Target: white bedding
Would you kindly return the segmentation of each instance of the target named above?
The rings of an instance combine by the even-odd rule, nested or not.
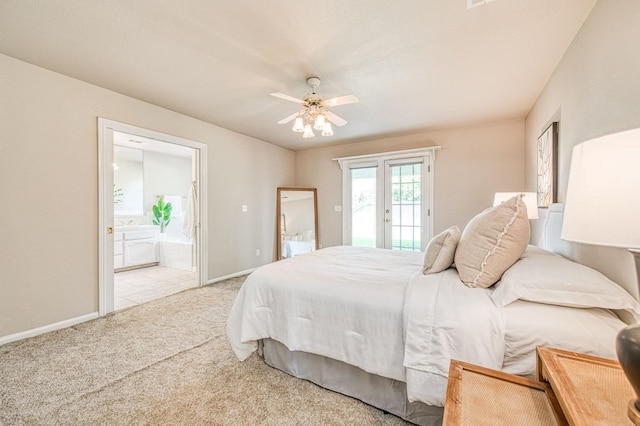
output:
[[[345,362],[372,374],[406,382],[408,400],[443,406],[450,358],[456,359],[498,370],[505,369],[515,372],[531,372],[536,344],[552,345],[569,350],[592,349],[587,352],[599,356],[608,356],[611,349],[607,343],[599,345],[592,343],[607,339],[626,325],[608,310],[582,309],[579,315],[570,315],[575,309],[529,302],[513,302],[508,305],[496,304],[492,297],[493,289],[467,288],[459,279],[455,268],[437,274],[425,275],[421,273],[423,254],[369,248],[331,247],[261,267],[248,277],[233,304],[227,327],[228,336],[237,358],[244,360],[256,349],[258,339],[272,338],[286,345],[289,350],[309,352]],[[589,333],[574,331],[589,323]],[[550,323],[551,327],[537,327],[538,323]]]
[[[504,323],[501,311],[491,300],[491,289],[469,288],[461,282],[455,269],[450,268],[441,273],[424,275],[420,272],[413,275],[408,285],[404,309],[405,347],[404,365],[406,369],[407,392],[410,401],[420,401],[432,405],[443,406],[450,360],[455,359],[498,370],[502,367],[504,355]]]
[[[617,360],[615,348],[617,334],[625,325],[611,310],[597,308],[572,308],[554,305],[535,303],[518,300],[504,307],[503,312],[505,320],[505,357],[501,371],[531,378],[535,378],[535,348],[540,345],[569,349],[576,352]]]
[[[404,344],[401,330],[405,288],[412,274],[422,267],[423,253],[403,252],[369,248],[331,247],[261,267],[248,277],[234,302],[228,323],[228,336],[238,359],[246,359],[257,347],[257,340],[270,337],[284,344],[291,350],[309,352],[329,357],[358,367],[370,373],[402,381],[406,380],[403,366]]]
[[[282,258],[289,258],[297,256],[303,254],[308,253],[315,250],[315,240],[302,241],[284,240],[282,243]]]

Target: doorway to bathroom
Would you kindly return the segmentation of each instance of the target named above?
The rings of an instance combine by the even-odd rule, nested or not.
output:
[[[100,172],[100,273],[99,302],[101,315],[162,297],[206,283],[205,229],[198,219],[205,216],[206,198],[205,183],[206,145],[176,137],[99,118]]]

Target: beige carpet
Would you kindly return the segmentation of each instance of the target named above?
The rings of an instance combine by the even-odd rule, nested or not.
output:
[[[255,425],[407,425],[404,421],[351,398],[324,389],[271,368],[255,355],[240,363],[232,353],[225,334],[225,324],[232,302],[244,278],[237,278],[213,285],[189,290],[63,330],[0,346],[0,425],[144,425]]]

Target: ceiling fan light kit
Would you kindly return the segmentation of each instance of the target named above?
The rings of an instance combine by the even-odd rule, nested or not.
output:
[[[312,88],[312,93],[301,99],[280,93],[271,93],[272,96],[293,102],[301,104],[302,108],[300,111],[289,116],[278,122],[280,124],[285,124],[295,119],[292,129],[293,132],[303,133],[302,138],[309,138],[315,137],[313,130],[321,131],[321,136],[333,136],[333,132],[332,123],[338,126],[344,125],[348,122],[325,108],[330,107],[359,102],[359,99],[353,95],[347,95],[326,100],[322,97],[316,94],[317,87],[321,84],[321,80],[317,77],[311,77],[306,80],[308,85]]]

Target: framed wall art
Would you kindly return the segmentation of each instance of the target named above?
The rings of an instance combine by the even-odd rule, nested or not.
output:
[[[546,208],[552,203],[556,202],[557,192],[557,167],[558,137],[558,122],[552,122],[537,140],[537,199],[538,207]]]

